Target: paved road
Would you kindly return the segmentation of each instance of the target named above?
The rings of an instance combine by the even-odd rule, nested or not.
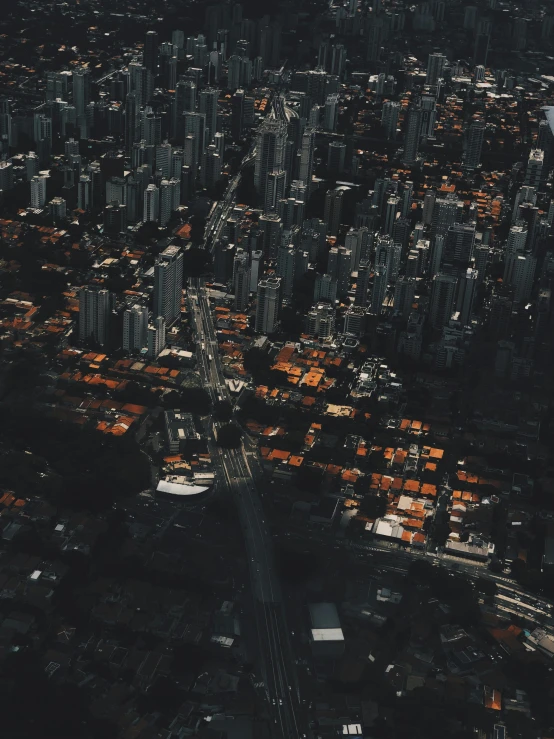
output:
[[[218,421],[210,420],[209,426],[212,453],[236,501],[247,549],[259,646],[259,667],[264,684],[274,735],[282,738],[303,736],[301,726],[306,726],[307,718],[299,693],[294,658],[290,644],[279,581],[276,575],[272,541],[244,445],[235,450],[221,450],[213,444],[217,433]],[[231,401],[221,367],[216,336],[207,293],[202,280],[191,280],[188,293],[189,302],[196,329],[198,364],[203,383],[213,402],[220,400]],[[219,233],[218,221],[211,224],[211,233]],[[226,206],[220,210],[220,220],[225,218]]]

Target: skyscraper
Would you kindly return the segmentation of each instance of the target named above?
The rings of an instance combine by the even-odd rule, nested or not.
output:
[[[344,171],[345,166],[346,146],[343,142],[337,141],[333,141],[329,143],[327,163],[328,170],[338,174]]]
[[[184,126],[183,113],[188,112],[194,112],[196,105],[196,85],[192,79],[181,80],[176,84],[175,93],[171,108],[171,131],[173,137],[180,138],[184,136]]]
[[[145,141],[146,146],[157,146],[162,143],[161,122],[161,117],[155,114],[151,109],[147,107],[142,114],[140,127],[141,129],[141,139]]]
[[[487,61],[489,48],[490,34],[488,33],[478,33],[475,38],[474,52],[473,61],[475,65],[481,65],[485,67],[487,66]]]
[[[462,266],[466,267],[472,258],[475,239],[475,226],[471,224],[461,224],[457,223],[450,226],[447,230],[441,262],[441,268],[447,264],[455,268]]]
[[[153,320],[152,324],[148,326],[147,335],[147,341],[148,357],[156,358],[164,348],[166,343],[166,322],[164,316],[159,316]]]
[[[507,253],[504,276],[504,283],[514,288],[514,303],[523,303],[528,301],[531,295],[537,263],[537,259],[529,252],[523,252],[518,251]]]
[[[416,281],[413,277],[402,276],[396,282],[394,294],[394,313],[405,319],[409,317],[415,297]]]
[[[143,107],[151,100],[154,88],[154,78],[153,73],[137,60],[133,60],[128,66],[130,75],[129,80],[130,92],[136,92],[138,104]]]
[[[276,273],[281,280],[281,297],[288,298],[292,297],[295,277],[295,267],[296,257],[295,250],[292,244],[284,244],[278,249],[277,260]]]
[[[307,187],[310,191],[313,171],[313,160],[315,140],[315,132],[313,128],[307,128],[302,135],[302,138],[300,150],[300,159],[298,177]]]
[[[350,285],[350,281],[352,270],[352,251],[341,245],[340,247],[333,247],[329,250],[327,273],[331,275],[337,279],[337,290],[339,297],[345,297],[348,292]]]
[[[147,344],[148,314],[148,310],[146,306],[137,304],[125,310],[123,316],[123,350],[130,352],[140,352]]]
[[[371,296],[370,309],[373,314],[380,315],[385,297],[388,283],[387,274],[387,269],[386,265],[378,264],[375,267],[372,293]]]
[[[436,121],[436,98],[430,95],[423,95],[421,98],[420,104],[422,112],[421,115],[421,122],[420,137],[424,139],[434,136]]]
[[[46,201],[46,186],[47,178],[44,176],[34,176],[31,180],[30,186],[31,192],[31,207],[34,209],[40,209],[44,208]]]
[[[210,188],[221,178],[222,166],[222,158],[217,150],[215,144],[210,144],[207,148],[203,155],[200,176],[200,181],[202,186],[206,188]]]
[[[542,180],[542,173],[544,162],[544,152],[539,149],[533,149],[530,153],[526,169],[524,185],[530,187],[539,188]]]
[[[159,213],[159,220],[162,227],[166,226],[170,219],[172,212],[178,208],[180,201],[180,179],[174,178],[167,179],[161,180],[159,191],[159,200],[160,204]]]
[[[427,85],[435,85],[439,79],[443,77],[447,58],[442,53],[433,53],[428,56],[426,79],[425,81]]]
[[[95,286],[89,286],[81,288],[79,295],[79,340],[87,342],[91,339],[96,343],[102,346],[106,345],[109,337],[110,295],[109,291]]]
[[[242,249],[238,249],[235,255],[233,267],[234,301],[235,310],[242,312],[247,308],[249,299],[250,285],[249,254]]]
[[[308,314],[307,327],[307,331],[310,338],[318,337],[321,341],[329,338],[333,335],[335,327],[335,310],[333,306],[328,303],[319,303],[314,306]]]
[[[73,71],[72,75],[73,103],[78,117],[84,116],[86,107],[90,101],[90,74],[89,70],[81,67]]]
[[[143,222],[157,222],[159,219],[159,204],[160,206],[159,189],[153,184],[149,184],[144,192],[143,201]]]
[[[265,201],[268,173],[276,171],[284,170],[285,160],[285,148],[287,136],[287,128],[285,122],[275,119],[266,119],[261,125],[256,136],[256,153],[254,173],[254,183],[263,203]]]
[[[325,199],[324,210],[324,221],[326,225],[328,235],[333,236],[337,236],[340,226],[342,211],[342,201],[344,189],[340,187],[335,189],[327,191]]]
[[[242,138],[244,127],[244,108],[245,92],[241,89],[237,89],[231,99],[231,134],[233,141],[237,142]]]
[[[158,64],[158,34],[154,31],[149,31],[146,33],[143,53],[143,65],[152,75],[156,76]]]
[[[371,273],[369,261],[361,261],[358,266],[356,283],[355,300],[355,305],[366,306],[367,301],[370,273]]]
[[[218,104],[219,90],[214,88],[204,88],[199,95],[199,112],[205,116],[206,136],[206,143],[212,142],[217,131],[217,120]]]
[[[480,163],[485,130],[485,121],[477,120],[470,123],[465,140],[465,149],[463,159],[463,164],[466,169],[474,169],[478,167]]]
[[[132,146],[137,138],[138,126],[138,113],[140,105],[136,92],[132,92],[127,95],[125,101],[125,148],[127,152],[131,151]]]
[[[468,325],[472,314],[478,283],[478,274],[477,270],[469,268],[460,275],[458,280],[457,291],[455,302],[455,309],[459,314],[459,319],[462,325]]]
[[[337,279],[333,276],[329,274],[318,275],[316,277],[314,289],[314,300],[317,302],[324,300],[334,303],[337,298]]]
[[[286,182],[286,172],[283,170],[275,170],[267,174],[264,207],[264,213],[277,212],[279,203],[285,196]]]
[[[392,140],[396,139],[398,121],[400,109],[400,103],[393,101],[387,101],[383,104],[381,122],[386,134],[388,140]]]
[[[462,223],[463,201],[460,201],[456,195],[452,193],[443,198],[436,198],[432,213],[432,225],[431,232],[433,236],[446,233],[449,227],[455,223]]]
[[[167,179],[171,176],[172,162],[172,146],[166,141],[156,147],[156,169],[161,171],[163,178]]]
[[[323,127],[326,131],[333,132],[336,130],[338,120],[339,106],[339,98],[338,94],[332,94],[327,96],[325,102]]]
[[[457,283],[457,278],[452,275],[438,273],[433,278],[429,316],[430,322],[433,328],[441,328],[447,324],[451,317],[453,309]]]
[[[154,285],[154,305],[153,309],[154,317],[164,316],[168,326],[180,316],[183,281],[183,254],[179,247],[170,245],[160,254],[155,264]]]
[[[427,225],[431,225],[434,207],[435,205],[436,195],[435,191],[431,190],[427,190],[424,197],[423,204],[422,219],[423,223]]]
[[[281,279],[278,277],[269,277],[260,281],[258,285],[256,314],[255,319],[255,333],[270,334],[274,332],[278,325],[281,302]]]
[[[192,112],[186,112],[184,116],[185,150],[185,164],[191,167],[196,174],[205,146],[205,118],[204,114]]]
[[[412,104],[409,109],[407,114],[404,138],[404,151],[402,161],[406,164],[410,165],[416,162],[419,149],[419,143],[421,134],[422,114],[421,106]]]

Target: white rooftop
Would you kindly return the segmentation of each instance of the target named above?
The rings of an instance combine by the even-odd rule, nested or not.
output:
[[[344,637],[343,632],[341,628],[324,628],[320,629],[311,629],[312,640],[317,642],[326,641],[344,641]]]

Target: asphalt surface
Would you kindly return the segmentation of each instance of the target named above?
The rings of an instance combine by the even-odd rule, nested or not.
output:
[[[275,571],[273,544],[244,444],[237,450],[222,450],[215,445],[219,423],[211,418],[209,425],[212,453],[217,466],[236,502],[247,551],[259,646],[257,665],[263,682],[271,727],[276,737],[300,737],[306,732],[307,716],[302,704],[298,686],[294,656],[291,648],[279,581]],[[214,402],[231,400],[222,371],[209,300],[202,279],[192,280],[187,294],[196,329],[198,365],[203,384]],[[219,217],[209,226],[215,235],[220,231],[218,221],[226,218],[227,206],[219,210]]]

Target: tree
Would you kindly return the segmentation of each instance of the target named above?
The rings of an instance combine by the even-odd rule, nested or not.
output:
[[[225,400],[223,401],[217,401],[215,405],[214,411],[214,415],[216,419],[223,422],[227,422],[231,421],[233,410],[232,406],[230,402]]]
[[[185,249],[183,255],[183,274],[185,278],[190,277],[198,277],[208,272],[211,267],[211,260],[210,253],[206,250],[197,246]]]
[[[303,463],[298,470],[296,478],[296,486],[301,490],[308,493],[317,494],[321,493],[321,486],[323,478],[323,472],[322,468],[309,465]]]
[[[218,446],[227,449],[236,449],[241,447],[242,430],[234,423],[228,423],[218,429],[217,436],[217,440]]]
[[[244,369],[253,376],[255,382],[258,382],[258,378],[265,377],[269,374],[272,364],[271,358],[267,352],[254,346],[244,353],[243,362]]]
[[[386,499],[378,495],[366,494],[362,500],[360,507],[361,513],[369,518],[378,518],[384,515],[386,511]]]

